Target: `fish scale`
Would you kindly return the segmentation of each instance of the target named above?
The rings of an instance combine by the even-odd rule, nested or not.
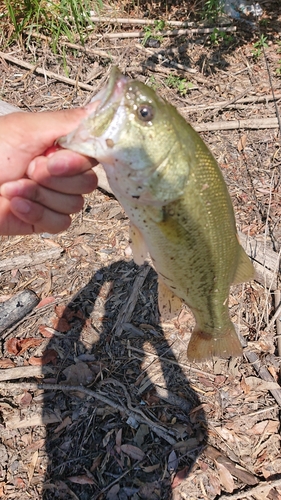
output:
[[[93,157],[103,164],[112,190],[132,222],[131,236],[134,258],[139,265],[145,260],[148,250],[159,277],[159,308],[162,318],[167,314],[174,315],[183,300],[188,305],[195,316],[196,322],[188,347],[187,353],[189,360],[202,361],[213,356],[227,357],[241,355],[242,349],[229,315],[228,302],[230,285],[250,279],[254,273],[252,264],[238,241],[232,203],[222,174],[213,156],[198,134],[173,107],[143,83],[124,77],[117,68],[113,68],[107,88],[97,96],[99,103],[76,130],[59,141],[62,146]]]

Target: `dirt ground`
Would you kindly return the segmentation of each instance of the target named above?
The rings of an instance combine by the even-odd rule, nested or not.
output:
[[[279,254],[281,247],[280,133],[276,119],[281,97],[281,7],[279,1],[260,1],[264,11],[260,24],[255,26],[225,18],[221,22],[228,31],[217,24],[215,33],[197,32],[160,37],[155,31],[145,45],[136,33],[144,28],[141,24],[96,23],[85,48],[71,48],[62,40],[55,56],[50,49],[50,40],[31,35],[2,49],[6,57],[0,55],[1,99],[30,112],[61,109],[83,105],[105,84],[112,64],[117,64],[123,72],[152,86],[176,107],[196,127],[220,164],[234,204],[238,230],[275,257],[274,279],[277,284],[260,279],[231,288],[230,315],[246,342],[244,359],[214,360],[198,365],[187,362],[186,349],[194,321],[187,307],[171,322],[161,323],[158,312],[156,274],[149,265],[135,266],[129,249],[128,218],[113,196],[99,189],[85,197],[84,211],[75,215],[70,229],[57,235],[43,234],[28,236],[0,237],[0,302],[4,302],[18,292],[31,288],[40,299],[41,303],[19,322],[1,334],[0,369],[0,497],[4,499],[155,500],[281,499],[281,471],[279,417],[281,400],[279,390],[280,353],[278,349],[279,319],[274,294],[279,285]],[[192,29],[215,26],[198,15],[202,2],[184,2],[165,3],[127,2],[106,6],[101,15],[137,19],[193,22]],[[263,34],[267,37],[265,50],[257,44]],[[74,84],[60,81],[67,74]],[[135,38],[123,38],[127,32],[135,33]]]

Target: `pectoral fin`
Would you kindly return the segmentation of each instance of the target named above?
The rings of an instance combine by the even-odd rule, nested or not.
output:
[[[182,300],[175,295],[163,282],[158,276],[158,305],[160,314],[162,320],[167,321],[171,320],[173,318],[178,315],[180,310],[182,306]]]
[[[137,265],[142,265],[144,262],[147,256],[148,251],[143,237],[141,233],[137,227],[132,224],[130,224],[130,245],[132,249],[133,255],[134,260]]]
[[[232,284],[236,284],[243,283],[243,282],[248,281],[254,277],[255,273],[255,271],[252,263],[248,256],[240,244],[239,250],[240,254],[239,255],[239,259],[237,268],[233,279]]]

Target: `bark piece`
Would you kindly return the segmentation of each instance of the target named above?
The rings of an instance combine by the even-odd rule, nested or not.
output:
[[[2,332],[16,323],[26,316],[39,302],[39,299],[36,294],[31,290],[27,289],[21,292],[20,292],[8,300],[0,304],[0,333]]]

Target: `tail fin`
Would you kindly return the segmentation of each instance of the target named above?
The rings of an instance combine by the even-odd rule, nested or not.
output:
[[[215,335],[217,334],[206,333],[195,327],[190,340],[187,351],[187,356],[190,361],[202,362],[215,356],[222,358],[227,358],[233,356],[242,356],[242,347],[234,328],[233,324],[230,324],[220,337]]]

